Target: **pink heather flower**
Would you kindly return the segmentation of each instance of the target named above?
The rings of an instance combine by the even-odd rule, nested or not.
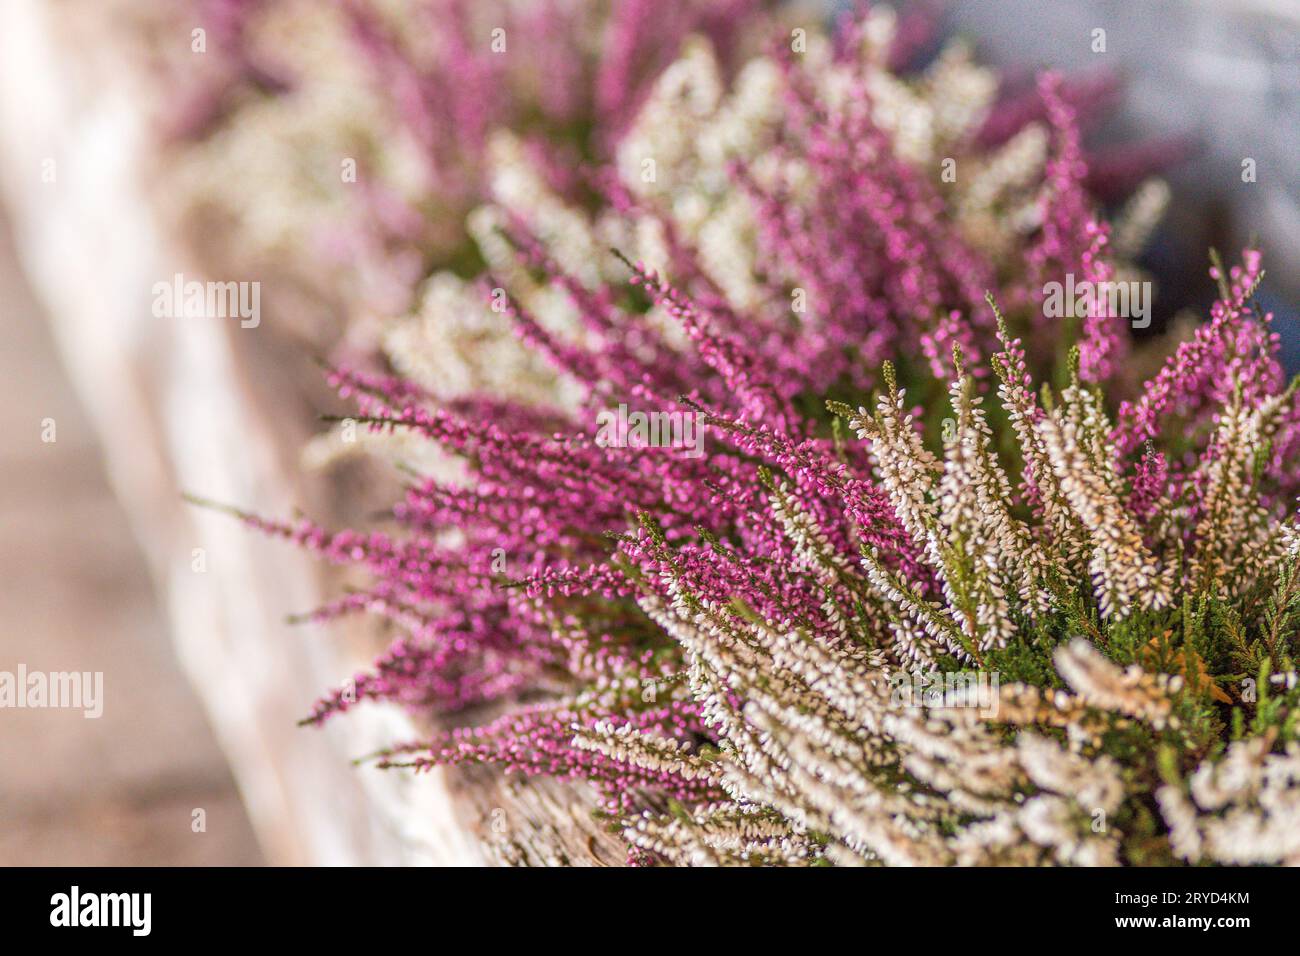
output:
[[[1262,272],[1260,251],[1248,249],[1243,254],[1243,265],[1233,267],[1225,277],[1214,267],[1210,277],[1226,282],[1229,295],[1213,303],[1210,322],[1198,328],[1191,340],[1180,344],[1157,375],[1146,383],[1138,400],[1121,404],[1113,439],[1120,454],[1124,456],[1156,436],[1161,419],[1170,413],[1192,418],[1226,397],[1224,391],[1234,379],[1233,371],[1250,369],[1241,379],[1256,397],[1278,387],[1282,375],[1276,359],[1277,339],[1268,326],[1272,315],[1256,315],[1247,298]]]
[[[1168,467],[1164,454],[1149,446],[1146,452],[1138,463],[1132,484],[1132,489],[1128,503],[1129,511],[1144,521],[1150,517],[1161,498],[1167,493]]]

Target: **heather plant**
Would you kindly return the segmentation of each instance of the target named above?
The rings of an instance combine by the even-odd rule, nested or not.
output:
[[[1294,521],[1295,386],[1282,380],[1275,335],[1252,297],[1263,275],[1259,253],[1211,270],[1221,289],[1208,321],[1144,384],[1126,382],[1127,325],[1094,303],[1072,323],[1044,314],[1045,284],[1069,272],[1099,283],[1125,274],[1160,187],[1146,187],[1114,229],[1096,218],[1070,88],[1048,75],[1034,93],[1041,110],[994,147],[987,145],[996,84],[958,47],[906,82],[891,73],[892,20],[873,14],[831,40],[815,35],[746,64],[728,85],[702,40],[665,71],[620,139],[592,213],[550,190],[510,135],[496,137],[493,202],[470,217],[486,270],[478,281],[434,275],[416,312],[389,329],[390,370],[332,369],[330,379],[370,431],[437,448],[392,510],[402,532],[344,531],[242,515],[251,525],[372,573],[372,586],[311,613],[316,621],[364,610],[393,622],[398,636],[370,670],[318,703],[309,724],[375,699],[401,703],[447,727],[376,756],[385,769],[476,763],[590,783],[636,864],[1114,864],[1300,862],[1300,747],[1296,739],[1295,621],[1300,602],[1300,542]],[[706,430],[701,448],[598,440],[602,417],[620,408],[690,417]],[[500,367],[458,373],[489,349]],[[442,346],[421,337],[435,315]]]
[[[1137,460],[1118,451],[1131,437],[1074,369],[1065,388],[1036,393],[1019,343],[1002,323],[994,367],[1001,413],[995,424],[958,347],[950,361],[949,419],[938,449],[917,428],[891,365],[872,408],[830,404],[856,437],[762,405],[762,385],[742,372],[739,350],[700,333],[699,350],[725,387],[680,401],[702,414],[712,436],[703,461],[668,449],[612,449],[577,434],[563,440],[430,407],[409,384],[339,373],[334,378],[375,426],[407,428],[471,457],[478,480],[471,489],[420,481],[395,512],[415,533],[408,540],[258,523],[338,559],[374,567],[378,587],[317,612],[324,619],[356,606],[390,617],[408,629],[354,692],[450,712],[524,688],[548,698],[383,755],[382,765],[420,767],[469,761],[592,781],[641,862],[1022,864],[1041,863],[1294,862],[1296,537],[1290,506],[1270,497],[1269,463],[1288,427],[1294,386],[1282,386],[1268,336],[1246,359],[1185,468],[1170,468],[1163,448],[1184,445],[1188,434],[1166,413]],[[1247,326],[1268,322],[1249,305],[1259,259],[1249,254],[1202,338],[1178,348],[1140,402],[1195,378],[1208,354],[1232,355]],[[692,323],[692,305],[655,275],[635,269],[637,285]],[[898,690],[918,673],[940,689],[919,700]],[[354,699],[344,692],[323,700],[311,720],[322,720]],[[993,444],[1011,437],[1010,472]],[[994,675],[992,695],[963,676]]]

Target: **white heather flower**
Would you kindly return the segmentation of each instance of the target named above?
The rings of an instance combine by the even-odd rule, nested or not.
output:
[[[1083,401],[1081,389],[1073,385],[1063,393],[1064,408],[1043,417],[1036,425],[1062,494],[1089,535],[1092,550],[1089,566],[1103,617],[1125,618],[1136,606],[1149,609],[1166,606],[1171,598],[1171,574],[1161,567],[1145,545],[1137,525],[1116,493],[1118,481],[1112,458],[1099,434],[1103,425],[1090,419],[1090,406]]]
[[[970,44],[961,40],[955,40],[946,46],[927,70],[923,82],[927,98],[933,107],[936,139],[941,143],[959,141],[974,132],[983,121],[997,94],[998,82],[995,71],[975,64]]]
[[[1171,723],[1171,694],[1181,688],[1181,678],[1149,674],[1135,664],[1122,671],[1085,640],[1076,638],[1056,651],[1054,658],[1059,673],[1075,690],[1083,702],[1096,707],[1140,719],[1159,729]]]
[[[1275,532],[1268,511],[1260,502],[1254,486],[1255,457],[1260,450],[1268,447],[1277,431],[1282,414],[1290,407],[1291,389],[1267,399],[1254,408],[1246,408],[1237,393],[1218,417],[1218,426],[1213,439],[1213,454],[1208,455],[1198,471],[1205,479],[1191,577],[1200,590],[1222,594],[1243,594],[1281,558],[1285,540]]]
[[[1171,840],[1178,855],[1190,862],[1210,861],[1236,865],[1273,864],[1300,865],[1300,747],[1290,742],[1283,754],[1270,754],[1271,738],[1256,738],[1232,743],[1221,760],[1206,760],[1189,778],[1190,801],[1180,788],[1167,784],[1156,794],[1165,818],[1171,829]]]
[[[1113,224],[1111,247],[1117,256],[1125,260],[1136,258],[1142,251],[1155,227],[1163,217],[1171,197],[1171,190],[1163,179],[1151,178],[1143,181],[1128,200]]]

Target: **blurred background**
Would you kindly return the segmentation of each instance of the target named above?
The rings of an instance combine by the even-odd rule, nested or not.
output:
[[[0,312],[3,316],[0,502],[0,671],[103,671],[104,716],[86,720],[79,711],[0,709],[0,864],[183,864],[480,862],[467,830],[479,813],[439,774],[413,780],[355,770],[347,761],[409,730],[405,716],[378,708],[320,732],[295,728],[319,691],[361,667],[374,647],[370,636],[287,627],[285,616],[317,606],[338,582],[304,555],[181,502],[183,490],[285,516],[299,507],[346,521],[376,478],[361,463],[325,474],[304,469],[301,457],[330,401],[311,356],[372,345],[367,317],[406,307],[400,293],[430,265],[454,262],[478,162],[473,154],[449,156],[468,199],[447,187],[413,241],[424,258],[374,235],[320,183],[334,177],[339,155],[369,155],[405,184],[411,161],[374,107],[363,56],[338,46],[367,3],[281,0],[7,0],[0,30]],[[1266,251],[1265,301],[1277,312],[1293,369],[1300,365],[1294,304],[1300,294],[1300,3],[1295,0],[981,0],[915,3],[893,5],[934,21],[915,58],[922,65],[946,36],[963,35],[1013,83],[1046,66],[1114,81],[1113,106],[1088,134],[1089,146],[1152,141],[1179,160],[1166,171],[1175,199],[1143,262],[1159,279],[1155,333],[1178,311],[1208,303],[1205,248],[1217,245],[1229,258],[1253,236]],[[255,277],[264,285],[261,325],[161,321],[151,314],[152,284],[175,274]],[[490,120],[510,124],[527,112],[509,104],[540,95],[549,73],[517,75]],[[519,2],[477,6],[547,14],[555,5]],[[820,19],[844,4],[802,3],[803,15]],[[655,62],[671,58],[681,38],[668,34]],[[1138,151],[1117,156],[1140,167],[1148,159]]]
[[[0,620],[3,630],[0,669],[14,672],[21,661],[32,671],[102,671],[112,702],[98,719],[86,719],[79,710],[2,710],[0,720],[0,862],[9,865],[218,865],[259,863],[262,859],[230,772],[196,696],[177,663],[143,554],[106,478],[98,440],[58,359],[48,322],[19,269],[8,223],[0,220],[0,302],[4,303],[5,348],[0,354],[0,378],[6,385],[2,407],[4,496],[0,503]],[[55,443],[32,442],[32,424],[51,416],[60,428]],[[206,809],[208,832],[195,834],[191,827],[193,809]]]
[[[1156,328],[1182,308],[1206,309],[1212,293],[1204,281],[1207,248],[1233,256],[1254,238],[1266,250],[1266,304],[1277,311],[1291,372],[1300,370],[1300,353],[1293,327],[1300,282],[1300,167],[1295,138],[1300,126],[1300,4],[1294,0],[1158,0],[1068,3],[1027,0],[993,0],[951,4],[945,22],[970,35],[992,62],[1013,69],[1048,67],[1085,73],[1103,68],[1119,71],[1119,106],[1087,139],[1095,146],[1150,138],[1187,137],[1188,155],[1162,173],[1173,189],[1174,201],[1143,262],[1160,280]],[[1105,30],[1105,53],[1093,52],[1093,30]],[[1243,161],[1253,159],[1254,182],[1243,181]]]

